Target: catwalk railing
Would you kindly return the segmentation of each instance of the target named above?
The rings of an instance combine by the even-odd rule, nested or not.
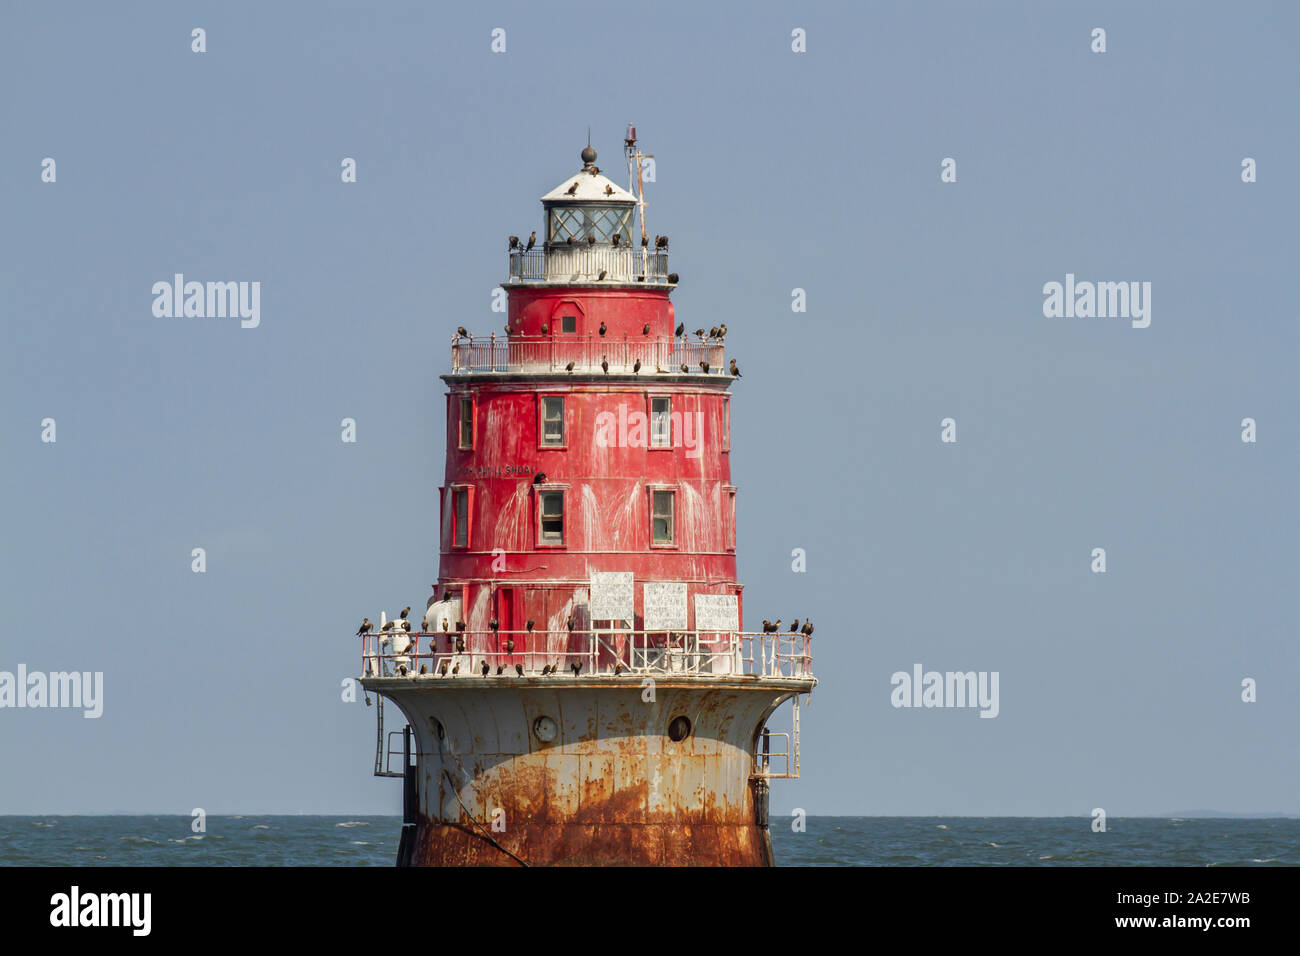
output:
[[[556,335],[534,336],[496,334],[458,338],[452,342],[452,373],[488,372],[576,372],[650,375],[680,373],[684,364],[688,374],[728,375],[723,340],[680,337],[666,340],[639,336],[619,337],[569,333]]]
[[[512,250],[509,254],[509,277],[511,282],[642,282],[661,285],[669,282],[667,253],[633,249],[626,246],[615,247],[607,243],[587,244],[584,240],[571,243],[553,243],[548,249]]]
[[[811,679],[811,636],[798,633],[581,631],[491,631],[407,632],[397,629],[363,636],[362,677],[419,677],[454,678],[574,676],[640,674],[671,676],[754,676],[772,678]]]

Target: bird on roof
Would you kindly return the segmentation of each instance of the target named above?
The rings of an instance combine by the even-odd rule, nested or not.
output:
[[[679,275],[676,273],[670,273],[667,277],[668,283],[673,284],[678,284],[679,280]]]
[[[411,608],[410,606],[406,606],[400,613],[400,618],[404,620],[407,618],[410,612]]]
[[[572,196],[576,195],[577,190],[579,186],[578,181],[575,181],[566,192],[567,195]]]
[[[699,364],[704,374],[709,374],[709,370],[710,368],[709,363],[705,361],[701,361]]]
[[[614,194],[614,190],[611,185],[607,185],[604,191],[606,196],[610,196]]]
[[[536,239],[536,232],[534,229],[530,234],[526,247],[526,251],[530,250],[534,247]]]
[[[575,362],[571,361],[566,366],[566,371],[570,373],[574,372]]]
[[[603,355],[602,359],[601,366],[604,372],[604,374],[608,375],[609,365],[605,357]]]
[[[457,332],[459,337],[470,337],[468,332],[463,326],[457,327]]]
[[[370,633],[372,626],[368,618],[366,616],[356,632],[357,636],[362,636]]]
[[[606,323],[602,321],[598,330],[598,334],[603,337],[607,333],[607,328]]]
[[[730,360],[730,368],[729,370],[731,375],[737,378],[742,377],[740,370],[738,368],[736,360],[734,358]]]
[[[656,236],[655,243],[656,249],[668,249],[669,237],[665,235]]]
[[[513,250],[518,248],[519,244],[519,237],[513,235],[508,237],[509,249]]]
[[[647,337],[650,333],[650,325],[651,324],[647,323],[643,325],[643,330],[642,334]]]
[[[602,269],[597,277],[597,281],[603,281],[607,274],[607,270]]]
[[[679,323],[675,330],[675,336],[682,336],[685,331],[685,327],[684,323]]]
[[[642,365],[641,361],[639,359],[635,361],[633,369],[634,374],[639,374],[639,371]]]
[[[535,486],[543,483],[547,480],[547,475],[543,472],[538,472],[534,477],[532,482]]]

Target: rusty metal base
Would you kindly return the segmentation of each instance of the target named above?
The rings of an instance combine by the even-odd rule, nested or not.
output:
[[[763,831],[756,825],[678,825],[607,823],[597,825],[530,823],[518,824],[508,833],[479,832],[473,828],[422,820],[417,828],[410,864],[417,866],[484,866],[553,865],[587,866],[602,865],[649,866],[770,866],[770,858],[765,852]]]

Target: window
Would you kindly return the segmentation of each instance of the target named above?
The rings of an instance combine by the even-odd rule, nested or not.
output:
[[[652,490],[651,495],[652,502],[651,525],[651,544],[661,546],[674,544],[674,514],[675,492],[668,490]]]
[[[723,405],[723,419],[722,452],[729,452],[730,448],[730,428],[731,424],[730,413],[730,397],[723,397],[722,401]]]
[[[597,242],[610,243],[615,234],[620,235],[620,240],[627,248],[631,248],[631,222],[633,205],[603,206],[584,204],[580,206],[552,206],[548,218],[549,238],[552,244],[567,243],[570,237],[586,242],[588,235],[594,235]]]
[[[732,488],[725,488],[727,506],[726,515],[726,550],[736,551],[736,490]]]
[[[563,396],[542,396],[541,401],[541,410],[542,424],[540,445],[550,447],[563,447],[565,443],[565,401]]]
[[[452,492],[452,545],[456,548],[467,548],[469,543],[469,535],[470,489],[466,487],[453,487]]]
[[[559,489],[539,492],[539,526],[538,543],[544,545],[564,545],[564,492]]]
[[[671,448],[671,397],[651,397],[651,435],[650,448]]]
[[[474,396],[466,395],[459,398],[459,449],[472,449],[474,445]]]
[[[563,315],[561,321],[561,331],[564,333],[572,333],[576,332],[576,316],[572,315]]]

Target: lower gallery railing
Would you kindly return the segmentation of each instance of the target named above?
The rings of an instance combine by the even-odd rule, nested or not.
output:
[[[481,677],[485,661],[489,676],[512,676],[649,674],[662,675],[751,676],[812,679],[810,636],[799,633],[709,632],[557,631],[407,632],[400,629],[363,636],[362,676]]]

